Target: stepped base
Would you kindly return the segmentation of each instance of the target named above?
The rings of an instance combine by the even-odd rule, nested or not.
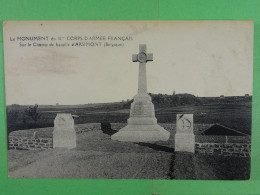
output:
[[[111,137],[112,140],[115,140],[127,142],[151,142],[162,141],[166,141],[169,139],[170,133],[163,128],[157,124],[147,125],[139,125],[135,124],[131,125],[132,124],[128,125],[120,130],[120,131],[113,135]]]
[[[127,121],[128,125],[120,130],[118,132],[111,136],[111,139],[114,140],[129,142],[147,142],[166,141],[169,139],[170,133],[163,128],[157,124],[157,120],[155,117],[154,106],[152,102],[151,101],[151,97],[146,93],[139,93],[134,97],[134,101],[131,105],[130,112],[130,117]]]

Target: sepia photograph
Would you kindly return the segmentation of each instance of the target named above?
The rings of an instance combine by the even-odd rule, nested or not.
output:
[[[8,178],[71,178],[94,179],[152,179],[175,180],[250,180],[252,108],[253,70],[253,50],[254,22],[234,20],[172,21],[5,21],[3,25],[7,131],[8,155]]]

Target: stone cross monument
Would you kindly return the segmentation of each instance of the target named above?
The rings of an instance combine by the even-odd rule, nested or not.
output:
[[[131,106],[130,113],[130,117],[127,121],[127,126],[123,128],[118,132],[111,137],[113,140],[133,142],[145,142],[166,141],[169,139],[170,133],[157,124],[157,120],[155,117],[154,106],[151,101],[151,97],[147,93],[146,67],[146,61],[153,61],[153,54],[147,53],[145,44],[139,44],[139,54],[132,55],[132,62],[139,62],[139,67],[138,88],[138,92],[136,96],[134,96],[134,100]]]
[[[149,61],[153,61],[153,54],[146,54],[146,45],[142,45],[144,44],[140,45],[139,46],[139,54],[133,54],[132,57],[132,61],[135,62],[139,62],[139,68],[138,85],[138,94],[143,93],[147,93],[147,87],[146,70],[146,62]]]

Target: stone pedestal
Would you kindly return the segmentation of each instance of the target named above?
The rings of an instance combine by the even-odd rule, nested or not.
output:
[[[149,142],[162,141],[166,141],[169,139],[170,133],[163,128],[157,124],[157,119],[155,118],[154,107],[153,103],[151,101],[151,97],[147,94],[138,94],[134,97],[134,101],[131,105],[130,113],[130,117],[127,122],[127,126],[123,128],[117,133],[112,136],[112,140],[124,141],[133,142]]]
[[[175,151],[181,151],[194,153],[195,151],[195,135],[193,134],[176,134],[175,137]]]
[[[70,113],[58,113],[54,121],[53,143],[53,148],[69,148],[67,149],[75,148],[76,146],[76,133],[74,127],[74,121]]]
[[[193,130],[193,114],[177,114],[176,121],[176,125],[175,144],[175,151],[179,151],[195,153],[195,136]]]

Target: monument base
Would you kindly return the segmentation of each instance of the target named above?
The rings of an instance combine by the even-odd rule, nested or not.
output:
[[[151,101],[151,97],[146,93],[138,93],[135,97],[130,109],[130,117],[127,121],[127,126],[123,128],[118,132],[112,136],[111,137],[112,140],[115,140],[129,142],[146,142],[167,141],[169,138],[170,134],[171,133],[167,131],[162,127],[157,124],[157,120],[155,117],[154,106],[152,102]]]
[[[72,131],[54,131],[53,134],[53,148],[67,148],[69,149],[76,148],[76,133]]]
[[[179,151],[188,152],[194,153],[195,151],[195,136],[196,135],[192,134],[179,133],[175,134],[175,151]]]
[[[112,135],[111,139],[114,140],[122,141],[127,142],[151,142],[162,141],[166,141],[169,139],[170,133],[163,128],[157,124],[148,125],[128,124],[127,126],[123,128],[118,132],[116,134]]]

